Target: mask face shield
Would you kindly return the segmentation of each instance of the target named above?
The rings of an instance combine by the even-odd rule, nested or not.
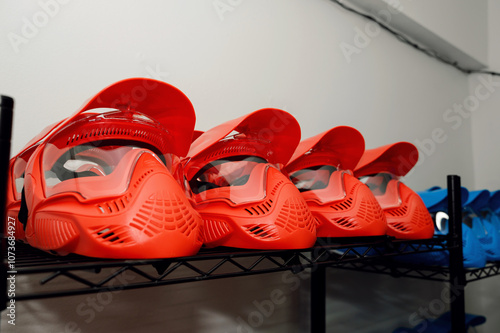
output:
[[[169,133],[151,118],[136,112],[123,112],[114,110],[102,113],[97,113],[93,111],[83,115],[54,134],[45,144],[41,155],[42,181],[45,197],[50,197],[61,193],[72,192],[80,194],[83,198],[88,199],[122,194],[129,188],[131,176],[135,166],[141,155],[146,153],[151,155],[167,168],[172,173],[178,164],[178,158],[172,154],[166,153],[168,146]]]
[[[43,163],[44,169],[44,191],[46,198],[68,192],[76,192],[86,199],[105,197],[122,194],[127,191],[134,168],[142,154],[149,154],[155,157],[161,164],[165,163],[151,150],[135,146],[126,146],[106,145],[98,147],[91,145],[78,145],[61,154],[55,163]],[[48,144],[46,148],[48,153],[43,156],[54,154],[55,147]],[[169,163],[171,166],[171,159],[168,159]]]
[[[341,200],[346,197],[346,188],[343,174],[350,171],[343,171],[336,167],[331,165],[318,165],[305,168],[294,172],[290,174],[290,179],[303,195],[303,196],[309,200],[314,200],[320,203],[326,203]]]
[[[269,163],[263,158],[255,156],[233,156],[215,160],[205,165],[188,182],[196,202],[208,202],[211,200],[222,200],[226,199],[235,204],[241,204],[264,199],[266,195],[266,182],[268,170],[270,168],[280,169],[278,165],[273,165]]]
[[[374,175],[364,176],[359,178],[361,182],[368,186],[371,191],[375,196],[380,205],[383,209],[397,208],[402,204],[402,200],[400,191],[399,186],[399,177],[389,173],[379,173]]]

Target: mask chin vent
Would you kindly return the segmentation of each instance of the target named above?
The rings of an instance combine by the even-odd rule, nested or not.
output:
[[[113,232],[108,228],[104,229],[104,230],[97,232],[97,235],[104,240],[106,240],[110,242],[114,242],[119,240],[120,238],[116,236],[114,232]]]
[[[93,233],[94,237],[103,242],[109,245],[127,245],[135,243],[131,236],[129,234],[129,229],[127,226],[119,225],[105,225],[101,226],[93,227]]]
[[[128,195],[118,199],[106,202],[98,203],[97,207],[99,211],[100,212],[104,214],[110,213],[117,213],[127,208],[131,196],[130,194]]]
[[[346,199],[348,200],[344,200],[336,204],[330,207],[336,211],[342,211],[350,209],[352,207],[353,199],[351,198]]]
[[[334,218],[333,221],[335,223],[339,226],[344,229],[353,229],[358,227],[359,226],[357,221],[355,219],[351,218],[348,218],[342,217],[340,218]]]
[[[266,215],[272,209],[272,205],[273,201],[271,200],[267,200],[262,204],[253,206],[246,208],[244,210],[252,216]]]
[[[405,204],[404,206],[397,208],[398,209],[386,210],[385,212],[390,215],[394,217],[405,217],[408,212],[408,208]]]
[[[247,233],[256,238],[260,240],[274,240],[279,239],[279,233],[276,227],[276,226],[268,224],[253,224],[249,225],[245,225],[244,227]]]
[[[407,223],[398,222],[396,223],[390,223],[391,227],[401,232],[405,232],[407,233],[412,231],[413,230],[410,224],[409,226]]]
[[[203,219],[203,235],[204,241],[209,242],[213,242],[218,240],[222,238],[231,232],[230,228],[226,222],[222,220],[217,220]]]

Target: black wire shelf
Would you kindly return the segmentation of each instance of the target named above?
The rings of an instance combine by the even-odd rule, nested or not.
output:
[[[495,262],[491,263],[488,263],[485,267],[481,268],[470,269],[466,269],[466,278],[467,282],[471,282],[498,275],[500,275],[500,262]]]
[[[389,275],[393,277],[407,277],[427,280],[448,282],[450,278],[450,266],[438,266],[420,265],[412,263],[406,263],[402,260],[395,261],[393,260],[382,260],[379,258],[360,262],[353,262],[347,263],[339,267],[342,269]],[[465,268],[464,271],[466,283],[472,282],[495,276],[500,275],[500,262],[488,262],[485,267],[477,268]]]
[[[355,267],[363,262],[367,268],[371,260],[432,251],[442,251],[447,249],[446,237],[410,241],[398,240],[385,236],[378,237],[346,238],[320,238],[312,248],[297,250],[247,250],[228,248],[202,249],[198,254],[188,257],[164,259],[125,260],[98,259],[75,255],[57,256],[36,249],[24,243],[17,243],[15,257],[16,301],[94,293],[110,291],[141,288],[222,278],[252,275],[284,271],[288,270],[295,273],[308,269],[314,270],[321,266]]]

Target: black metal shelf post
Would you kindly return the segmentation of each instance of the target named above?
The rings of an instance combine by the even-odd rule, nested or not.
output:
[[[3,254],[6,247],[6,239],[4,234],[6,213],[5,208],[8,173],[8,167],[10,155],[11,137],[12,131],[13,113],[14,101],[11,97],[0,95],[0,236],[0,244],[2,253]],[[7,303],[7,267],[2,255],[2,261],[0,265],[0,311],[6,309]]]
[[[461,187],[460,177],[455,175],[450,175],[447,177],[448,197],[449,225],[449,264],[450,270],[449,279],[450,289],[456,292],[450,293],[451,327],[451,331],[455,333],[466,333],[465,322],[465,292],[466,278],[463,260],[462,218]]]
[[[311,313],[310,316],[310,328],[312,333],[322,333],[326,332],[326,266],[322,265],[319,265],[312,269],[311,276],[310,303],[311,301],[310,308]]]

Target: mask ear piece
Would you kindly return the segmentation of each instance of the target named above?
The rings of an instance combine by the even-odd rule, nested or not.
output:
[[[435,213],[435,228],[441,232],[447,232],[448,228],[448,224],[449,216],[445,212],[439,211]]]
[[[21,195],[21,199],[20,208],[18,216],[18,220],[22,223],[24,232],[26,229],[26,228],[28,217],[28,210],[25,197],[25,192],[24,187],[23,187]]]

